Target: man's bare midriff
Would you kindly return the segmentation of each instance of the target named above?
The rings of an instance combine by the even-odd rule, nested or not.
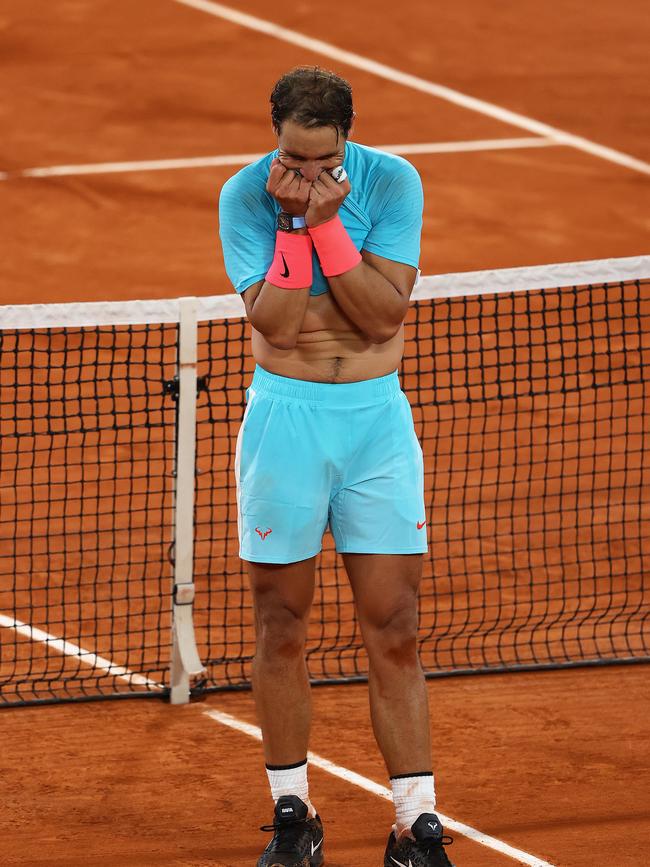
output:
[[[278,349],[271,345],[259,331],[252,329],[252,351],[256,363],[271,373],[292,378],[327,383],[345,383],[381,377],[397,370],[402,357],[404,344],[403,325],[391,339],[383,343],[371,343],[343,312],[330,292],[310,297],[295,349]]]

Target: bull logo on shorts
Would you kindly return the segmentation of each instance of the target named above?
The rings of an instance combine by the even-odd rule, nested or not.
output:
[[[272,529],[268,528],[264,531],[260,530],[257,526],[254,531],[260,536],[260,538],[264,541],[268,535],[272,533]]]

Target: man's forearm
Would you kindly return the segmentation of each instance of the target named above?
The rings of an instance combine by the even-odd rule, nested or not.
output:
[[[408,303],[393,284],[368,262],[362,261],[358,265],[342,275],[328,278],[330,289],[342,310],[371,341],[377,343],[385,342],[396,333],[404,318]]]
[[[303,323],[309,300],[309,287],[303,289],[291,290],[283,289],[264,281],[253,305],[251,322],[254,328],[258,331],[275,347],[281,349],[290,349],[294,348]]]

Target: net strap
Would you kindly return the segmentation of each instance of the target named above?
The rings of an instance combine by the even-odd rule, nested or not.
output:
[[[203,673],[204,667],[199,657],[194,631],[193,612],[195,589],[193,577],[196,425],[197,373],[197,306],[195,298],[182,298],[179,303],[178,397],[175,505],[175,550],[173,604],[173,637],[170,676],[171,687],[170,698],[172,704],[188,703],[190,694],[190,678]]]

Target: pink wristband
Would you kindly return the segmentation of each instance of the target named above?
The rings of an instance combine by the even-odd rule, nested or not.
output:
[[[312,288],[312,241],[309,235],[300,235],[279,231],[276,234],[276,243],[273,261],[266,275],[266,281],[279,288],[290,289]]]
[[[352,269],[362,261],[361,255],[355,246],[337,213],[334,218],[320,225],[308,229],[318,256],[323,273],[327,277],[340,275]]]

